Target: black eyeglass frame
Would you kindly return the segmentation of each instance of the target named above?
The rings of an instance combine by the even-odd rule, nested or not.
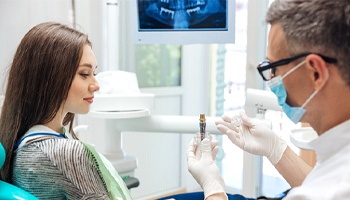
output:
[[[289,58],[282,59],[278,61],[271,63],[269,62],[271,61],[266,60],[260,63],[257,67],[257,69],[259,72],[264,81],[268,81],[272,79],[273,78],[269,79],[265,78],[263,71],[281,66],[288,64],[293,61],[298,59],[302,57],[309,56],[307,55],[314,54],[320,56],[325,62],[330,63],[337,63],[337,59],[325,56],[321,54],[308,52],[306,53],[302,53],[295,56],[293,56]]]

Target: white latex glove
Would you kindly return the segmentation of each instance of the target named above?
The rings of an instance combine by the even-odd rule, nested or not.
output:
[[[190,143],[187,154],[188,168],[189,171],[198,183],[202,188],[204,192],[205,199],[211,195],[219,193],[223,193],[227,197],[225,191],[225,186],[224,181],[216,164],[215,163],[215,158],[219,150],[217,145],[217,141],[213,138],[211,142],[208,138],[204,138],[199,145],[196,145],[193,138]]]
[[[260,120],[254,118],[250,118],[246,115],[244,111],[240,111],[239,115],[243,123],[238,127],[231,123],[232,118],[226,115],[222,116],[222,120],[216,122],[217,129],[222,133],[227,135],[230,140],[236,145],[245,151],[257,155],[266,156],[274,166],[281,158],[287,146],[286,142],[281,139],[269,128]]]

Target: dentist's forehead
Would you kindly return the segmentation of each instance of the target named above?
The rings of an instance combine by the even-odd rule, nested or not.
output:
[[[280,24],[279,24],[275,23],[277,24],[272,24],[268,35],[268,39],[267,54],[266,58],[272,62],[280,59],[285,58],[290,56],[287,51],[286,46],[287,48],[287,44],[285,36],[283,29]]]

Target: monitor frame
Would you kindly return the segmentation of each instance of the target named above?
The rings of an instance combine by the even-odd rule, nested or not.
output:
[[[134,43],[139,44],[226,44],[235,42],[235,0],[226,0],[227,12],[226,18],[227,24],[227,30],[189,30],[190,29],[172,30],[168,29],[164,30],[156,29],[158,30],[151,30],[147,31],[139,29],[139,23],[138,0],[131,0],[130,5],[131,24],[132,28],[133,38]]]

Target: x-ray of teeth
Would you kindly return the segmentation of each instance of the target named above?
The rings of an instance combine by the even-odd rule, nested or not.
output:
[[[173,29],[177,30],[200,29],[200,30],[207,29],[217,29],[227,30],[227,24],[226,20],[227,10],[227,0],[138,0],[139,15],[140,21],[139,26],[140,30],[159,29]]]

